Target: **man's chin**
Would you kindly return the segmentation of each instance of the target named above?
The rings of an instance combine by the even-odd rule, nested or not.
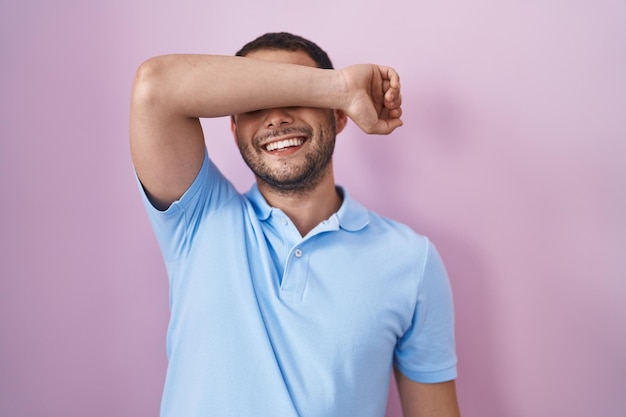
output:
[[[319,175],[307,173],[303,175],[279,176],[270,176],[266,175],[262,176],[256,175],[257,182],[262,183],[264,187],[268,188],[277,193],[284,194],[300,194],[307,193],[314,189],[320,182],[321,176]]]

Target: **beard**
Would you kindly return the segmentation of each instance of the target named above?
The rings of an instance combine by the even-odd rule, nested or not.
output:
[[[261,143],[272,137],[278,137],[301,133],[307,137],[308,147],[304,162],[297,164],[287,161],[282,162],[280,166],[269,166],[262,157],[265,150],[247,143],[238,136],[237,142],[242,158],[255,175],[258,181],[265,183],[273,190],[282,194],[302,194],[313,190],[320,182],[326,173],[332,158],[335,146],[336,130],[335,122],[332,111],[327,123],[318,125],[317,134],[311,127],[290,127],[269,133],[269,134],[252,138],[254,144]]]

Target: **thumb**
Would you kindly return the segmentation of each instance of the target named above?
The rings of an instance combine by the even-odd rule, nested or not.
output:
[[[385,135],[389,134],[399,127],[403,125],[402,119],[397,118],[392,119],[387,119],[381,120],[380,118],[371,130],[371,133]]]

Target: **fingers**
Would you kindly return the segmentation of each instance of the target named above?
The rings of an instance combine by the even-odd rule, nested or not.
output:
[[[386,108],[392,109],[401,106],[402,102],[402,97],[399,86],[396,88],[391,87],[384,93],[384,104]]]
[[[402,104],[402,96],[398,91],[397,93],[393,92],[389,93],[388,91],[385,95],[384,102],[383,104],[385,108],[389,110],[391,115],[391,111],[396,109],[400,109]]]
[[[345,108],[346,113],[365,133],[386,135],[402,125],[402,96],[399,75],[393,68],[369,64],[371,65],[357,65],[348,68],[355,76],[354,90],[350,100]]]
[[[401,107],[397,107],[390,110],[389,109],[389,114],[390,118],[401,118],[402,114],[402,109]]]
[[[383,78],[383,107],[373,133],[380,134],[388,134],[392,132],[403,124],[401,119],[402,113],[402,98],[400,80],[398,73],[392,67],[380,67],[381,75]]]
[[[401,118],[402,114],[402,97],[398,90],[398,93],[393,93],[389,94],[389,97],[385,96],[384,105],[384,111],[380,113],[382,118],[391,119],[397,119]]]
[[[381,74],[383,78],[383,95],[384,93],[383,105],[389,112],[390,117],[400,118],[401,114],[401,107],[402,101],[400,81],[399,75],[393,68],[387,67],[381,67]]]
[[[393,68],[389,67],[382,67],[383,71],[384,87],[385,94],[389,93],[396,94],[400,94],[400,79],[399,75]]]

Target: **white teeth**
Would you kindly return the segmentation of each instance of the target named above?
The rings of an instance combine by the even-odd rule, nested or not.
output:
[[[287,139],[271,143],[265,146],[267,151],[272,151],[286,148],[296,146],[300,146],[304,141],[303,139],[299,138],[294,138],[290,139]]]

